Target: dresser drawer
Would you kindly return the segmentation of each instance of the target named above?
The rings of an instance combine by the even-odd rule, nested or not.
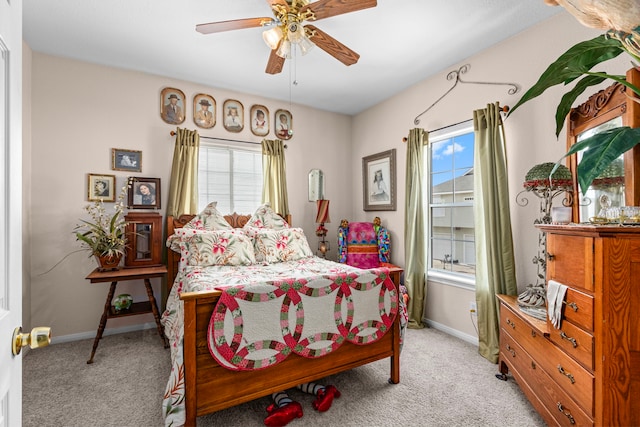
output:
[[[593,336],[589,333],[576,326],[568,321],[561,322],[561,329],[557,329],[549,322],[550,339],[566,352],[579,362],[586,368],[593,371],[594,367],[593,349],[594,343]]]
[[[593,264],[594,260],[594,241],[592,237],[576,236],[548,233],[547,236],[547,251],[548,255],[547,270],[547,279],[555,280],[568,286],[582,288],[592,291],[594,290]]]
[[[593,319],[594,301],[593,296],[568,287],[565,298],[565,304],[563,304],[563,318],[568,320],[575,324],[580,326],[584,329],[592,332],[594,326]]]
[[[534,328],[522,319],[520,314],[513,312],[510,308],[503,304],[500,305],[500,328],[504,330],[523,347],[525,351],[531,353],[535,347],[542,347],[550,345],[550,343],[541,332]]]
[[[525,391],[521,384],[526,383],[527,388],[533,392],[535,396],[551,415],[558,425],[567,427],[578,426],[593,426],[593,421],[562,389],[559,385],[554,382],[549,376],[509,334],[506,330],[502,329],[500,337],[500,356],[503,362],[507,364],[511,373]],[[552,423],[547,420],[548,425]]]
[[[577,402],[589,416],[593,416],[594,383],[594,379],[593,375],[576,361],[553,344],[550,340],[546,340],[548,346],[536,346],[529,351],[531,356],[547,373],[550,377],[554,379],[555,383]]]

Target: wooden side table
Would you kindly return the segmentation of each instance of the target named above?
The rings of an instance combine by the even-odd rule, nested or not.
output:
[[[163,342],[165,348],[168,348],[168,343],[165,337],[158,308],[149,279],[165,277],[167,271],[166,265],[149,267],[127,268],[111,271],[102,271],[95,270],[86,277],[92,283],[112,282],[105,302],[104,309],[93,345],[92,352],[87,364],[93,363],[93,359],[100,340],[102,337],[106,324],[108,318],[112,318],[136,315],[148,313],[153,313],[156,323],[158,332]],[[138,302],[134,302],[129,309],[116,312],[111,305],[115,292],[118,281],[143,280],[148,296],[148,301]]]

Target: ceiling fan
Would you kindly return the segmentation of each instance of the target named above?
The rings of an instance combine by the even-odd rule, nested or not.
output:
[[[306,21],[313,21],[360,10],[377,6],[377,0],[319,0],[311,3],[307,0],[266,0],[273,12],[275,18],[267,17],[249,18],[201,24],[196,25],[196,31],[205,34],[241,29],[259,27],[270,27],[262,33],[265,42],[272,49],[265,71],[270,74],[276,74],[282,71],[285,59],[290,59],[296,44],[304,55],[315,45],[348,66],[356,63],[361,56],[313,25],[305,24]]]

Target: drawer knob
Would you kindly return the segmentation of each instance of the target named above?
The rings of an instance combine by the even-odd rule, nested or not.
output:
[[[578,305],[574,302],[569,302],[571,303],[566,303],[566,305],[574,310],[574,312],[577,312],[578,310]]]
[[[564,409],[563,405],[562,405],[560,401],[559,403],[558,401],[557,406],[560,412],[568,418],[571,424],[575,424],[575,420],[571,414],[570,411]]]
[[[550,253],[547,253],[547,258],[549,261],[553,261],[555,259],[555,255]]]
[[[564,370],[564,368],[560,365],[558,365],[557,368],[560,373],[568,378],[571,382],[573,384],[575,383],[575,379],[572,374]]]
[[[506,346],[506,350],[511,353],[512,357],[515,357],[516,356],[515,352],[516,351],[512,349],[508,343]]]
[[[514,329],[515,329],[516,324],[509,319],[506,319],[506,323]]]
[[[560,334],[560,336],[563,340],[567,340],[568,341],[572,344],[573,348],[576,348],[578,345],[576,339],[568,336],[563,330]]]

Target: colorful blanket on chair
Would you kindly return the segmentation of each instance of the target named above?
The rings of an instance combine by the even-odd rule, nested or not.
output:
[[[364,270],[314,257],[294,261],[265,265],[234,266],[186,267],[179,272],[167,300],[167,306],[162,318],[166,335],[170,339],[172,367],[163,402],[165,425],[184,425],[183,303],[179,298],[179,293],[222,289],[223,293],[213,314],[209,329],[209,345],[213,356],[221,365],[233,370],[263,369],[277,364],[293,353],[306,357],[320,357],[336,349],[346,341],[364,345],[380,339],[392,324],[402,302],[385,269]]]

